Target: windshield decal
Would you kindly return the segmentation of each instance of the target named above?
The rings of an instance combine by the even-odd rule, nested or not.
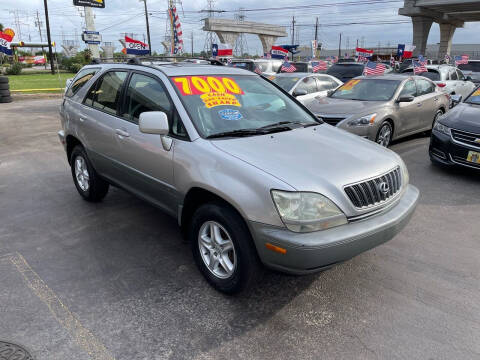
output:
[[[244,93],[240,87],[232,78],[219,76],[186,76],[182,77],[173,77],[172,79],[182,96],[197,95],[201,95],[211,93],[217,93],[235,95],[243,95]]]
[[[241,120],[243,117],[239,110],[233,109],[224,109],[219,111],[218,112],[219,116],[224,120],[232,121]]]
[[[472,95],[472,97],[480,96],[480,88],[476,90]]]
[[[350,80],[342,86],[339,90],[343,90],[348,91],[353,89],[361,80]]]
[[[210,92],[212,93],[205,93],[199,96],[204,103],[206,108],[210,108],[218,106],[227,105],[241,107],[241,105],[235,96],[229,93]]]

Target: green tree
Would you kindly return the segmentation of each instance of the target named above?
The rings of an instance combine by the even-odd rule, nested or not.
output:
[[[0,32],[3,31],[4,27],[3,24],[0,23]]]

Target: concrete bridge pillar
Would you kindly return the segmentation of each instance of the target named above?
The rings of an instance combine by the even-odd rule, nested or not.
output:
[[[427,42],[429,34],[433,21],[433,19],[431,18],[420,16],[412,16],[413,30],[413,45],[416,46],[413,56],[417,56],[421,54],[425,55],[426,51]]]
[[[265,35],[260,35],[261,34],[258,35],[262,44],[264,54],[265,53],[267,53],[271,51],[271,49],[278,37],[277,36]]]
[[[221,43],[226,43],[230,45],[233,49],[233,47],[240,33],[236,32],[235,32],[215,31]]]
[[[438,60],[440,61],[444,59],[446,54],[450,55],[452,43],[452,39],[454,34],[457,27],[454,25],[446,23],[440,23],[440,43],[438,55]]]

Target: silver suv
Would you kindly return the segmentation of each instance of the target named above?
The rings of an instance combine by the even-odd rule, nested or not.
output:
[[[70,84],[61,107],[62,128],[58,135],[65,148],[76,188],[85,201],[101,201],[111,185],[118,186],[153,204],[177,219],[185,235],[190,241],[194,258],[200,270],[211,285],[225,293],[235,293],[251,285],[261,272],[262,264],[274,269],[296,274],[307,274],[332,266],[391,239],[406,225],[416,206],[420,192],[410,184],[406,166],[398,155],[373,143],[323,123],[286,92],[262,77],[244,70],[221,66],[186,64],[153,65],[99,64],[84,67]]]

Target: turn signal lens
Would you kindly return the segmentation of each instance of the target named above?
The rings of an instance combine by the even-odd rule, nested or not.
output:
[[[287,252],[287,250],[283,248],[279,247],[269,243],[265,243],[266,248],[275,252],[281,253],[282,254],[286,254]]]

